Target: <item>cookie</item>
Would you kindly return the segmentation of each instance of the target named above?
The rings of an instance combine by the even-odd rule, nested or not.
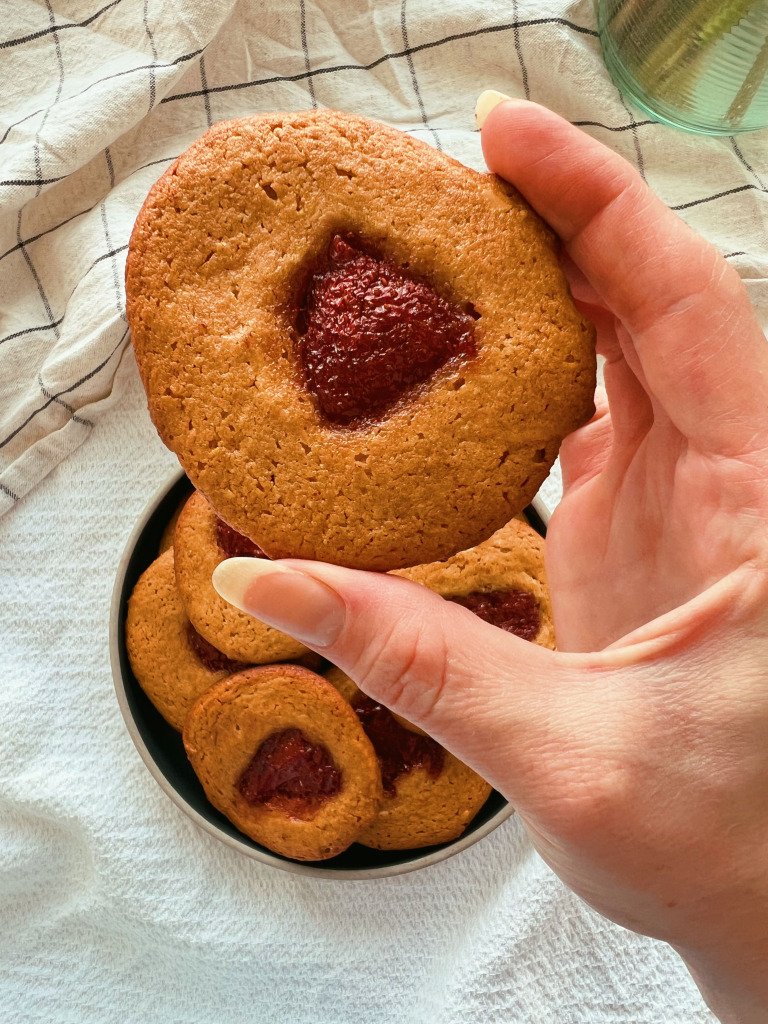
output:
[[[363,694],[352,680],[338,668],[333,668],[326,676],[355,710],[379,758],[384,794],[380,810],[372,824],[359,835],[358,842],[369,847],[385,850],[420,848],[450,841],[460,836],[491,794],[491,786],[478,775],[423,732]]]
[[[150,700],[170,725],[180,731],[190,708],[198,697],[216,683],[245,666],[230,660],[195,631],[185,613],[176,586],[173,550],[168,550],[155,560],[139,579],[129,599],[125,631],[126,645],[133,673]]]
[[[299,860],[324,860],[345,850],[374,820],[383,794],[377,757],[354,712],[331,684],[321,677],[297,666],[266,666],[235,674],[203,695],[193,707],[185,723],[183,737],[187,754],[210,802],[251,839],[284,856]]]
[[[295,660],[311,652],[301,643],[237,609],[222,599],[213,588],[211,577],[215,566],[228,557],[247,555],[264,557],[258,546],[233,530],[218,517],[208,502],[198,491],[188,499],[180,515],[174,534],[174,547],[177,585],[187,614],[195,629],[207,640],[230,658],[253,664],[261,664]]]
[[[162,554],[173,546],[173,541],[176,523],[187,499],[184,499],[175,510],[164,529],[160,539],[158,553]]]
[[[150,412],[159,434],[222,517],[273,557],[299,556],[381,571],[441,559],[484,540],[526,506],[547,475],[563,437],[592,416],[595,378],[594,331],[573,306],[551,234],[515,190],[494,176],[477,173],[402,132],[353,115],[324,110],[263,115],[217,124],[175,161],[150,191],[131,236],[126,275],[128,318]]]
[[[542,646],[554,649],[555,641],[551,602],[547,586],[544,556],[545,541],[531,526],[515,518],[485,542],[474,548],[458,553],[447,560],[410,568],[392,573],[423,585],[444,597],[468,608],[486,621]]]

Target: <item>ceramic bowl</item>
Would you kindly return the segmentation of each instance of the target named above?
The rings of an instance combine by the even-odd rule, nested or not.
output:
[[[129,539],[119,564],[113,593],[110,623],[110,653],[117,700],[130,735],[151,775],[173,802],[204,830],[240,853],[276,868],[296,874],[339,879],[367,879],[405,873],[440,862],[480,841],[512,815],[512,808],[498,792],[494,791],[461,837],[445,844],[409,851],[378,851],[354,844],[343,853],[327,861],[308,863],[292,861],[261,846],[243,834],[209,802],[186,756],[180,734],[167,724],[142,691],[131,670],[124,638],[124,629],[128,599],[139,576],[157,556],[160,539],[164,529],[177,507],[193,489],[186,475],[179,473],[161,488],[145,509]],[[544,534],[549,514],[541,499],[535,498],[525,513],[534,527]]]

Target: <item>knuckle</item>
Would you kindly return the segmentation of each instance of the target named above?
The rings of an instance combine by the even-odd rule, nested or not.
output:
[[[541,793],[539,798],[547,808],[545,815],[549,828],[563,839],[582,849],[603,844],[606,838],[625,826],[633,806],[633,784],[625,765],[595,758],[588,762],[581,758],[558,759],[561,765],[559,771],[551,762],[546,783],[549,795]]]

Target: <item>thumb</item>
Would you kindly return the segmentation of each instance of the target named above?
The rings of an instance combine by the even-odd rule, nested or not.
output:
[[[525,803],[527,782],[545,750],[564,749],[585,709],[586,689],[578,657],[553,652],[491,626],[469,611],[408,580],[385,574],[363,572],[316,562],[235,558],[219,563],[212,576],[215,589],[226,601],[300,640],[344,670],[364,692],[422,728],[514,801]],[[573,700],[582,710],[573,715],[566,706]]]

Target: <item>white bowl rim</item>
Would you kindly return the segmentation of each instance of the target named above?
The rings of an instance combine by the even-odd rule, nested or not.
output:
[[[121,670],[119,635],[121,602],[127,568],[139,539],[148,522],[171,489],[185,477],[185,472],[174,471],[155,492],[143,510],[127,541],[119,561],[111,601],[109,628],[110,661],[117,700],[127,730],[147,769],[165,794],[200,828],[235,850],[255,860],[293,874],[343,880],[364,880],[405,874],[443,861],[476,844],[514,814],[514,808],[508,803],[477,828],[468,831],[450,844],[400,863],[366,868],[338,869],[323,867],[322,862],[305,863],[283,859],[225,832],[198,812],[175,788],[160,768],[147,747],[129,706],[125,681]],[[531,500],[531,505],[547,526],[551,512],[538,494]]]

